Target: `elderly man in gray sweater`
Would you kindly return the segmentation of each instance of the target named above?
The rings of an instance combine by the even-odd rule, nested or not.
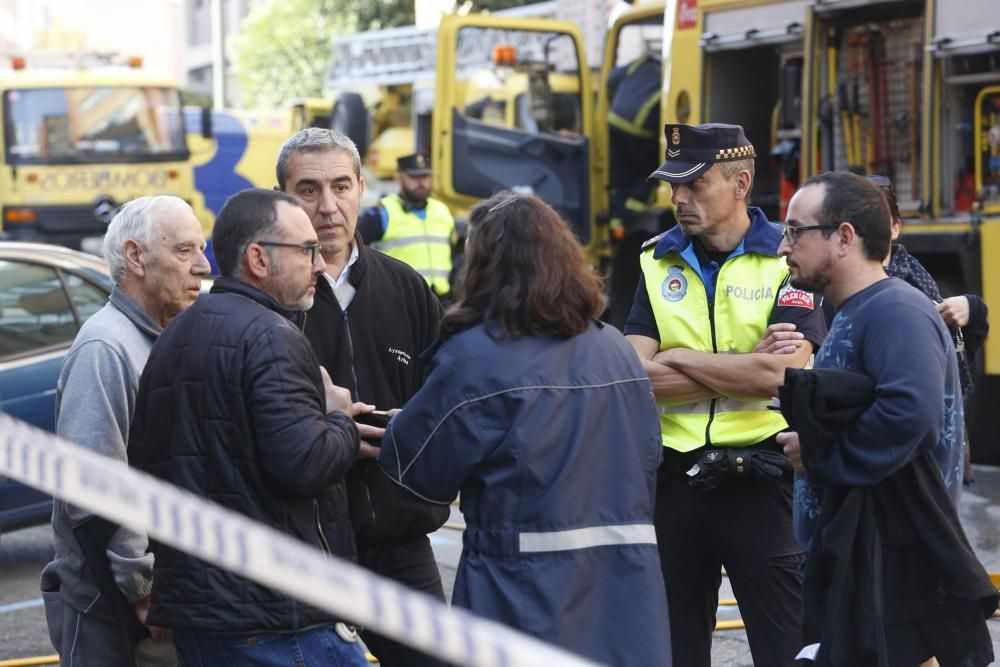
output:
[[[201,226],[187,203],[171,195],[139,198],[124,205],[109,225],[102,248],[114,283],[109,302],[83,325],[65,359],[57,385],[56,434],[102,455],[124,461],[139,380],[151,348],[165,325],[197,299],[203,278],[210,272]],[[139,649],[111,599],[101,593],[97,573],[89,565],[77,528],[91,517],[87,512],[56,499],[52,516],[55,556],[42,573],[41,585],[50,637],[64,665],[113,667],[176,662],[173,657],[143,645]],[[147,553],[147,536],[119,527],[103,547],[113,580],[140,620],[144,623],[152,585],[153,555]],[[163,631],[152,629],[154,640]]]

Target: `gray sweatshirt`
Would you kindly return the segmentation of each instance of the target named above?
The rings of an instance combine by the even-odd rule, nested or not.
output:
[[[57,386],[56,417],[56,434],[99,454],[127,462],[126,448],[140,377],[152,346],[162,329],[144,310],[123,292],[114,287],[108,304],[84,323],[64,361]],[[90,610],[100,593],[74,537],[72,527],[90,514],[85,510],[55,499],[52,519],[55,559],[42,571],[42,591],[60,590],[64,603],[82,612]],[[148,597],[152,586],[153,555],[146,552],[148,544],[147,536],[120,527],[108,543],[107,554],[117,584],[130,602]]]

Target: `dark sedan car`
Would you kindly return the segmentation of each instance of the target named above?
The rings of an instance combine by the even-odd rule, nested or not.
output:
[[[54,431],[56,385],[63,359],[84,321],[104,306],[111,289],[111,281],[104,261],[95,256],[55,246],[26,243],[0,242],[0,410],[49,431]],[[48,522],[51,514],[51,498],[12,480],[0,478],[0,528],[2,532]]]

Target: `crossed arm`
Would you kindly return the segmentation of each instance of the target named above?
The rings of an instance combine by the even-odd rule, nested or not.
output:
[[[792,324],[779,323],[770,325],[752,352],[736,354],[722,354],[682,348],[673,348],[660,352],[658,340],[639,335],[627,336],[640,358],[658,399],[669,404],[683,404],[725,396],[743,400],[760,400],[777,395],[778,387],[783,384],[785,367],[804,367],[813,351],[812,346]]]

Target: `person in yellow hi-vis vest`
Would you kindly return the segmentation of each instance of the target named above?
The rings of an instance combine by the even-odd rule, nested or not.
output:
[[[693,126],[668,124],[666,160],[649,178],[670,182],[678,225],[645,243],[640,257],[641,279],[624,332],[641,358],[657,397],[664,455],[658,478],[655,524],[670,609],[674,665],[709,667],[722,565],[726,569],[745,622],[755,665],[793,665],[801,643],[801,563],[805,557],[792,532],[792,470],[774,436],[788,426],[779,413],[767,407],[783,381],[785,367],[804,367],[826,334],[826,320],[814,294],[790,287],[786,260],[778,255],[783,227],[768,221],[761,210],[747,205],[754,178],[754,149],[740,126],[719,124]]]
[[[400,192],[380,198],[379,205],[365,210],[359,219],[358,232],[365,243],[382,252],[408,264],[421,274],[438,297],[447,297],[451,292],[452,251],[455,232],[454,220],[446,205],[430,196],[432,171],[429,158],[419,153],[398,158],[396,179]]]

